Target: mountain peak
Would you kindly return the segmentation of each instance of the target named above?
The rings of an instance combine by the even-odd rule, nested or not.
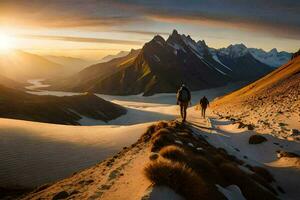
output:
[[[205,40],[199,40],[197,43],[198,45],[207,47]]]
[[[154,37],[151,41],[152,43],[152,41],[157,43],[161,45],[163,45],[165,42],[164,38],[162,36],[158,35],[154,36]]]
[[[236,44],[232,45],[232,44],[228,46],[228,48],[235,49],[247,49],[247,47],[242,43],[238,44]]]
[[[274,49],[271,49],[269,53],[275,54],[279,53],[278,52],[276,48],[272,48]]]
[[[172,33],[172,35],[178,35],[178,32],[175,28]]]

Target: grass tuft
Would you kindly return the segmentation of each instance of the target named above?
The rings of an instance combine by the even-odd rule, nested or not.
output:
[[[206,199],[210,199],[208,193],[208,189],[205,184],[201,177],[196,174],[193,170],[182,163],[178,162],[172,162],[164,159],[159,161],[152,162],[147,165],[144,172],[146,177],[154,184],[159,185],[165,185],[173,189],[173,190],[187,199],[191,200]]]
[[[262,167],[254,166],[253,168],[252,166],[252,171],[254,172],[265,179],[266,181],[270,182],[275,181],[275,180],[271,173],[266,169]]]
[[[170,145],[162,148],[159,152],[159,154],[163,157],[172,161],[179,162],[186,162],[187,158],[187,154],[185,152],[183,148],[174,145]]]

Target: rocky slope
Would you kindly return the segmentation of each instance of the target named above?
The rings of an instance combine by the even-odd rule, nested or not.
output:
[[[103,161],[95,166],[74,174],[70,177],[53,184],[47,184],[24,196],[22,199],[106,199],[112,200],[117,199],[193,199],[226,199],[229,191],[239,199],[243,198],[248,199],[278,199],[278,193],[276,188],[273,187],[277,185],[273,177],[267,170],[262,167],[247,165],[243,168],[244,162],[236,157],[227,153],[225,149],[215,147],[208,143],[202,134],[194,131],[189,127],[175,121],[171,122],[160,122],[154,125],[150,126],[137,142],[110,158]]]
[[[42,122],[62,124],[68,124],[79,125],[78,121],[84,116],[107,122],[108,121],[116,118],[126,113],[126,110],[122,107],[104,100],[94,95],[89,93],[82,95],[72,96],[66,97],[44,96],[31,95],[19,90],[5,87],[0,85],[0,117],[5,118],[19,119]]]
[[[300,109],[300,56],[295,56],[291,61],[259,80],[241,89],[214,101],[212,106],[216,113],[224,117],[232,118],[237,120],[241,120],[245,123],[254,125],[257,130],[261,132],[270,132],[280,137],[287,137],[294,136],[298,137],[296,133],[300,128],[300,115],[299,117]]]
[[[187,84],[191,90],[197,90],[216,87],[224,85],[230,82],[241,81],[253,81],[273,70],[272,68],[256,59],[250,54],[245,46],[236,45],[232,45],[227,48],[217,50],[209,48],[204,41],[194,41],[190,36],[180,35],[175,29],[167,40],[158,35],[144,45],[140,51],[135,51],[124,57],[115,59],[111,61],[91,66],[80,72],[71,78],[60,81],[56,81],[51,83],[54,89],[73,91],[91,91],[99,93],[118,95],[126,95],[143,93],[145,95],[151,95],[156,93],[175,92],[179,86],[183,83]]]

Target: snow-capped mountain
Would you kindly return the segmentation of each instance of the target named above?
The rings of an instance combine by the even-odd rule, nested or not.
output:
[[[244,44],[236,44],[234,45],[230,45],[226,48],[224,48],[218,49],[218,54],[229,56],[232,58],[236,58],[244,56],[248,53],[249,53],[248,49],[247,48]]]
[[[220,49],[212,49],[207,46],[203,39],[197,42],[188,35],[180,34],[175,30],[166,40],[158,35],[144,45],[141,50],[129,53],[127,56],[112,60],[108,62],[91,66],[62,83],[53,83],[55,89],[74,91],[91,91],[104,94],[123,95],[138,94],[151,95],[156,93],[175,92],[179,86],[183,83],[187,84],[191,90],[197,90],[222,86],[230,82],[239,81],[254,81],[274,69],[256,59],[252,56],[244,45],[230,45],[229,47]]]
[[[263,63],[272,67],[278,67],[288,62],[291,58],[292,54],[284,51],[278,52],[276,48],[274,48],[268,52],[267,52],[262,49],[252,48],[248,48],[243,44],[236,44],[234,45],[230,45],[226,48],[217,49],[212,49],[209,51],[213,52],[217,52],[219,53],[217,54],[230,56],[232,58],[237,58],[243,56],[247,54],[251,54],[255,59]]]
[[[268,52],[265,51],[261,49],[251,48],[249,48],[248,51],[258,60],[264,63],[273,67],[278,67],[286,63],[291,59],[292,55],[293,54],[284,51],[278,52],[276,48],[274,48]]]

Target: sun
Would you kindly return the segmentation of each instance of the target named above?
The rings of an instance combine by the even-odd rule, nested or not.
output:
[[[8,34],[2,33],[0,31],[0,51],[4,52],[7,51],[8,51],[14,48],[14,41],[13,37],[9,36]]]

